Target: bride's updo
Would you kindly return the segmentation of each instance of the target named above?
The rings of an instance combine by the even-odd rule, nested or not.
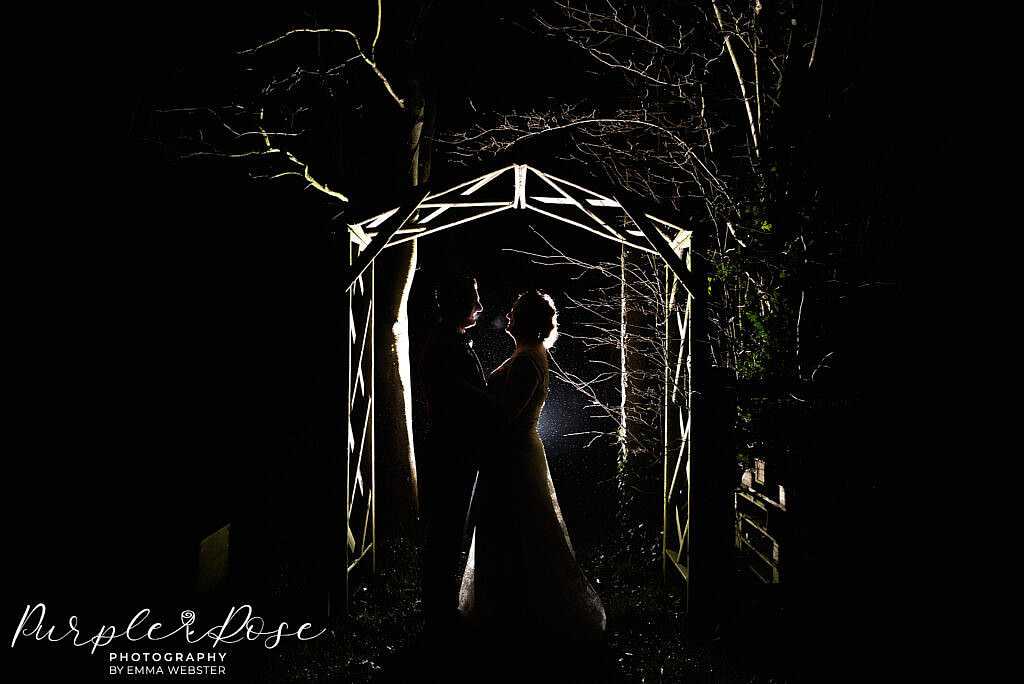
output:
[[[517,299],[512,308],[513,318],[512,327],[508,330],[518,341],[542,343],[545,348],[550,348],[555,342],[558,336],[557,321],[557,310],[551,296],[541,291],[536,290],[523,293]]]

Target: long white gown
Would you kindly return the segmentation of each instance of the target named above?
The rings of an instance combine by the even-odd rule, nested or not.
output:
[[[460,611],[483,631],[530,645],[546,647],[595,643],[603,634],[607,620],[600,599],[578,565],[557,500],[537,424],[548,389],[548,368],[546,350],[541,346],[517,352],[491,374],[488,382],[489,392],[497,397],[505,412],[505,427],[497,431],[493,449],[484,449],[476,495],[477,522],[460,593]]]

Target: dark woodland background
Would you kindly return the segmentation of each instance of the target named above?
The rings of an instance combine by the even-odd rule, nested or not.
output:
[[[95,622],[117,623],[145,605],[169,617],[202,603],[191,586],[194,541],[230,519],[238,565],[251,588],[277,586],[274,571],[313,572],[277,561],[306,556],[321,514],[305,500],[317,457],[338,442],[331,398],[341,301],[336,290],[338,207],[295,181],[256,181],[233,160],[180,160],[161,140],[160,106],[232,101],[221,75],[230,54],[302,17],[277,3],[176,4],[119,10],[62,10],[55,21],[27,15],[10,28],[28,27],[17,49],[7,103],[7,244],[11,401],[5,496],[6,563],[15,571],[4,593],[3,626],[12,631],[26,603],[46,602],[56,620],[72,612]],[[906,19],[879,2],[843,12],[848,31],[834,30],[825,96],[842,100],[821,130],[808,132],[808,164],[827,177],[837,215],[872,216],[860,249],[845,255],[864,273],[891,286],[851,291],[843,306],[822,314],[822,333],[839,353],[830,389],[844,409],[804,426],[806,448],[830,451],[812,495],[835,521],[829,537],[839,560],[800,588],[810,636],[821,626],[842,643],[843,664],[891,656],[917,618],[918,565],[926,555],[904,493],[908,478],[930,467],[934,453],[918,438],[927,367],[919,345],[916,239],[920,222],[909,209],[920,199],[917,73],[929,63],[908,34]],[[453,130],[472,123],[475,109],[499,111],[592,92],[595,83],[563,76],[574,65],[524,28],[525,10],[495,11],[484,3],[438,3],[432,30],[452,33],[435,53],[441,120]],[[347,169],[346,188],[365,207],[387,206],[395,190],[370,149],[352,155],[368,164]],[[251,594],[256,610],[269,617],[323,624],[317,597],[287,590]],[[36,667],[66,665],[70,673],[103,670],[82,651],[59,644],[25,649]],[[469,251],[467,262],[509,277],[521,266],[492,235]],[[480,278],[488,320],[498,316],[524,282]],[[483,331],[489,370],[510,350],[500,333]],[[441,156],[434,161],[437,184],[466,177]],[[551,432],[558,451],[574,447]]]

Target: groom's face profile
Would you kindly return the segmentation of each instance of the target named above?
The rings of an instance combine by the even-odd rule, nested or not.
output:
[[[459,328],[466,329],[474,326],[478,315],[483,310],[478,291],[477,285],[474,283],[471,289],[467,289],[465,303],[462,312],[461,320],[459,324]]]

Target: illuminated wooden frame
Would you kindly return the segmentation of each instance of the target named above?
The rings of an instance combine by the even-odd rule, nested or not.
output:
[[[441,191],[431,192],[420,185],[402,205],[349,225],[350,259],[344,282],[348,295],[348,366],[347,441],[345,465],[346,494],[345,593],[347,601],[351,572],[368,557],[376,569],[374,449],[373,444],[373,260],[386,248],[506,211],[523,210],[535,212],[637,250],[659,255],[666,265],[665,342],[671,354],[665,369],[664,420],[665,424],[662,556],[663,574],[669,561],[689,582],[687,533],[690,521],[683,522],[692,495],[689,478],[693,380],[691,348],[696,305],[703,303],[703,293],[692,271],[693,232],[642,210],[623,194],[605,195],[524,164],[512,164]]]

